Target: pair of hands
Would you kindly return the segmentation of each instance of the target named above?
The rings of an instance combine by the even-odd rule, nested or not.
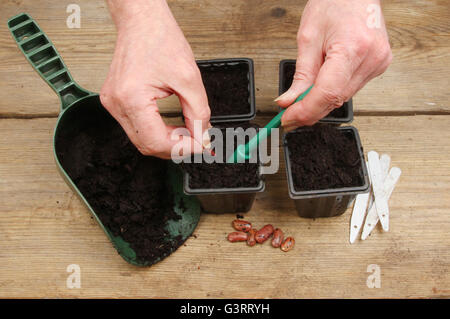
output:
[[[164,0],[135,0],[131,1],[109,0],[108,5],[118,31],[117,42],[110,70],[100,94],[102,104],[120,124],[141,153],[170,159],[172,147],[180,140],[172,137],[175,127],[166,125],[159,114],[156,101],[175,93],[179,99],[184,114],[186,127],[191,133],[192,138],[183,138],[182,152],[186,155],[192,152],[199,153],[210,144],[207,130],[210,126],[210,111],[200,72],[191,49]],[[298,96],[314,83],[313,89],[303,100],[289,107],[283,115],[282,125],[285,130],[291,130],[299,126],[312,125],[351,97],[371,79],[383,73],[391,62],[392,56],[385,27],[378,0],[309,0],[304,9],[297,37],[298,55],[294,80],[289,90],[275,100],[282,108],[291,105]],[[203,134],[194,134],[194,120],[200,120]]]

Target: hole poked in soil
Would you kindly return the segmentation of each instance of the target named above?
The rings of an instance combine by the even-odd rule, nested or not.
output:
[[[284,63],[283,66],[283,78],[281,79],[282,83],[282,93],[286,92],[290,87],[292,84],[296,66],[295,62],[291,63]],[[345,118],[349,116],[347,103],[343,103],[345,104],[339,108],[334,109],[333,111],[328,114],[325,118]]]
[[[167,170],[167,162],[157,158],[142,155],[130,141],[121,127],[101,106],[91,105],[82,105],[72,112],[64,115],[55,138],[55,147],[58,158],[63,168],[91,206],[107,229],[115,236],[120,236],[127,242],[134,251],[139,261],[151,263],[167,255],[183,243],[181,236],[172,237],[165,228],[169,220],[177,220],[181,218],[174,210],[174,197],[165,183]]]
[[[258,128],[258,126],[245,122],[238,123],[226,123],[216,124],[214,127],[221,129],[225,141],[223,144],[224,163],[193,163],[182,163],[183,169],[189,174],[189,187],[192,189],[207,189],[230,188],[239,188],[256,187],[261,184],[260,164],[247,162],[243,163],[226,163],[226,128],[235,128],[239,127],[244,129],[244,130],[250,127]],[[237,143],[235,137],[235,146]],[[249,140],[246,137],[246,142]]]
[[[286,135],[286,141],[289,153],[289,158],[293,184],[295,191],[306,191],[355,187],[364,185],[364,176],[362,170],[361,158],[355,138],[351,131],[340,130],[332,126],[319,124],[307,129],[302,129],[293,132]]]
[[[216,63],[200,62],[198,64],[208,98],[209,105],[211,110],[211,117],[220,116],[247,115],[251,113],[251,99],[250,92],[251,88],[250,77],[250,68],[248,63],[243,61],[241,62]]]

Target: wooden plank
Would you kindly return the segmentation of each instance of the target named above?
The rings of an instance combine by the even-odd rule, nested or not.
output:
[[[0,297],[263,297],[286,298],[339,297],[450,297],[450,223],[448,217],[450,206],[450,157],[449,132],[450,116],[367,116],[356,118],[354,125],[358,127],[365,151],[372,150],[392,155],[392,165],[400,167],[403,173],[390,201],[391,217],[391,231],[383,234],[378,226],[366,241],[350,245],[348,241],[350,210],[340,217],[314,220],[299,218],[287,193],[284,163],[278,173],[267,177],[266,192],[258,194],[254,208],[245,216],[257,226],[272,223],[297,239],[296,248],[287,254],[272,248],[268,243],[251,248],[239,243],[231,244],[224,239],[230,230],[234,214],[216,215],[203,215],[195,234],[174,254],[162,262],[150,268],[136,268],[122,260],[84,207],[59,176],[53,160],[51,140],[55,119],[0,119]],[[81,268],[81,289],[66,289],[66,266],[77,263]],[[378,264],[381,269],[381,289],[369,289],[366,285],[369,264]],[[258,123],[267,123],[268,117],[260,117]]]
[[[15,46],[5,25],[7,18],[23,11],[30,13],[40,24],[54,42],[77,81],[83,86],[94,91],[99,91],[107,73],[115,43],[115,30],[104,2],[83,0],[78,1],[82,11],[81,29],[67,29],[66,24],[66,7],[71,1],[24,0],[20,2],[9,0],[0,3],[0,17],[3,22],[0,29],[0,117],[56,116],[58,112],[58,101],[55,95],[32,70]],[[255,61],[256,93],[258,111],[269,112],[276,111],[273,101],[278,91],[278,64],[281,59],[296,57],[296,45],[295,38],[302,10],[306,1],[288,0],[281,2],[273,0],[228,1],[224,4],[218,1],[206,1],[174,0],[169,2],[174,14],[192,46],[197,59],[228,57],[251,57]],[[450,43],[449,30],[450,8],[446,0],[434,0],[423,2],[413,2],[405,0],[383,2],[384,10],[394,54],[393,63],[387,72],[367,85],[354,99],[357,113],[379,114],[389,112],[450,112],[449,80],[450,66],[448,62]],[[160,102],[162,112],[179,112],[178,103],[173,100]]]

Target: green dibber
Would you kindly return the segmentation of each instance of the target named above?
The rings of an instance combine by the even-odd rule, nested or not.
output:
[[[272,128],[278,128],[281,123],[281,119],[286,109],[284,109],[277,114],[266,126],[262,129],[246,144],[242,144],[238,146],[232,156],[228,157],[227,163],[236,163],[243,162],[247,159],[250,159],[250,155],[254,149],[256,149],[259,143],[265,139],[270,136]],[[302,100],[309,92],[314,85],[312,85],[296,99],[293,104],[294,104]]]

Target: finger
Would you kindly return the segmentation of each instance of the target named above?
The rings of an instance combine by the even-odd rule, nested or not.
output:
[[[203,152],[204,148],[201,144],[191,137],[189,130],[185,127],[179,126],[167,126],[168,130],[168,134],[172,144],[171,147],[171,158],[180,157],[182,158],[190,156],[193,152],[199,154]]]
[[[360,90],[372,79],[377,76],[376,73],[378,72],[374,71],[372,73],[368,73],[368,71],[366,71],[362,68],[356,71],[351,80],[350,80],[345,92],[345,96],[353,97],[356,93]]]
[[[373,54],[368,56],[361,64],[358,68],[354,73],[346,89],[345,96],[352,97],[360,90],[371,80],[385,72],[391,62],[392,58],[392,54],[384,54],[379,57],[374,51]]]
[[[146,155],[151,155],[167,159],[171,158],[172,148],[181,142],[184,155],[195,153],[202,153],[203,146],[190,137],[182,137],[180,133],[176,139],[172,134],[175,127],[166,125],[160,115],[154,100],[149,105],[137,106],[127,115],[129,124],[124,127],[127,134],[140,152]]]
[[[289,89],[275,100],[280,107],[286,107],[292,104],[299,95],[305,91],[314,83],[321,66],[323,63],[323,55],[322,48],[319,44],[319,41],[311,41],[310,37],[303,36],[299,36],[298,47],[298,56],[296,62],[296,69],[293,77],[293,81]]]
[[[354,62],[355,60],[348,56],[342,53],[330,53],[320,70],[316,80],[314,86],[306,97],[301,101],[289,107],[284,114],[282,118],[282,125],[286,127],[294,125],[300,126],[305,125],[312,125],[325,116],[335,108],[340,107],[349,97],[346,96],[347,91],[346,89],[355,71],[360,65]]]
[[[370,73],[371,68],[364,63],[359,66],[359,67],[353,75],[347,86],[345,96],[349,96],[347,100],[354,96],[357,92],[365,86],[370,80],[379,75],[382,74],[385,68],[384,66]],[[327,108],[318,116],[321,119],[329,114],[333,109],[331,108]],[[297,128],[300,125],[292,125],[283,127],[284,131],[288,132]],[[310,125],[315,124],[311,122],[303,125]]]
[[[188,84],[183,86],[175,92],[179,98],[185,120],[186,128],[191,132],[191,136],[199,143],[205,147],[210,148],[210,140],[208,130],[211,126],[210,121],[210,114],[211,114],[205,89],[199,71]]]

